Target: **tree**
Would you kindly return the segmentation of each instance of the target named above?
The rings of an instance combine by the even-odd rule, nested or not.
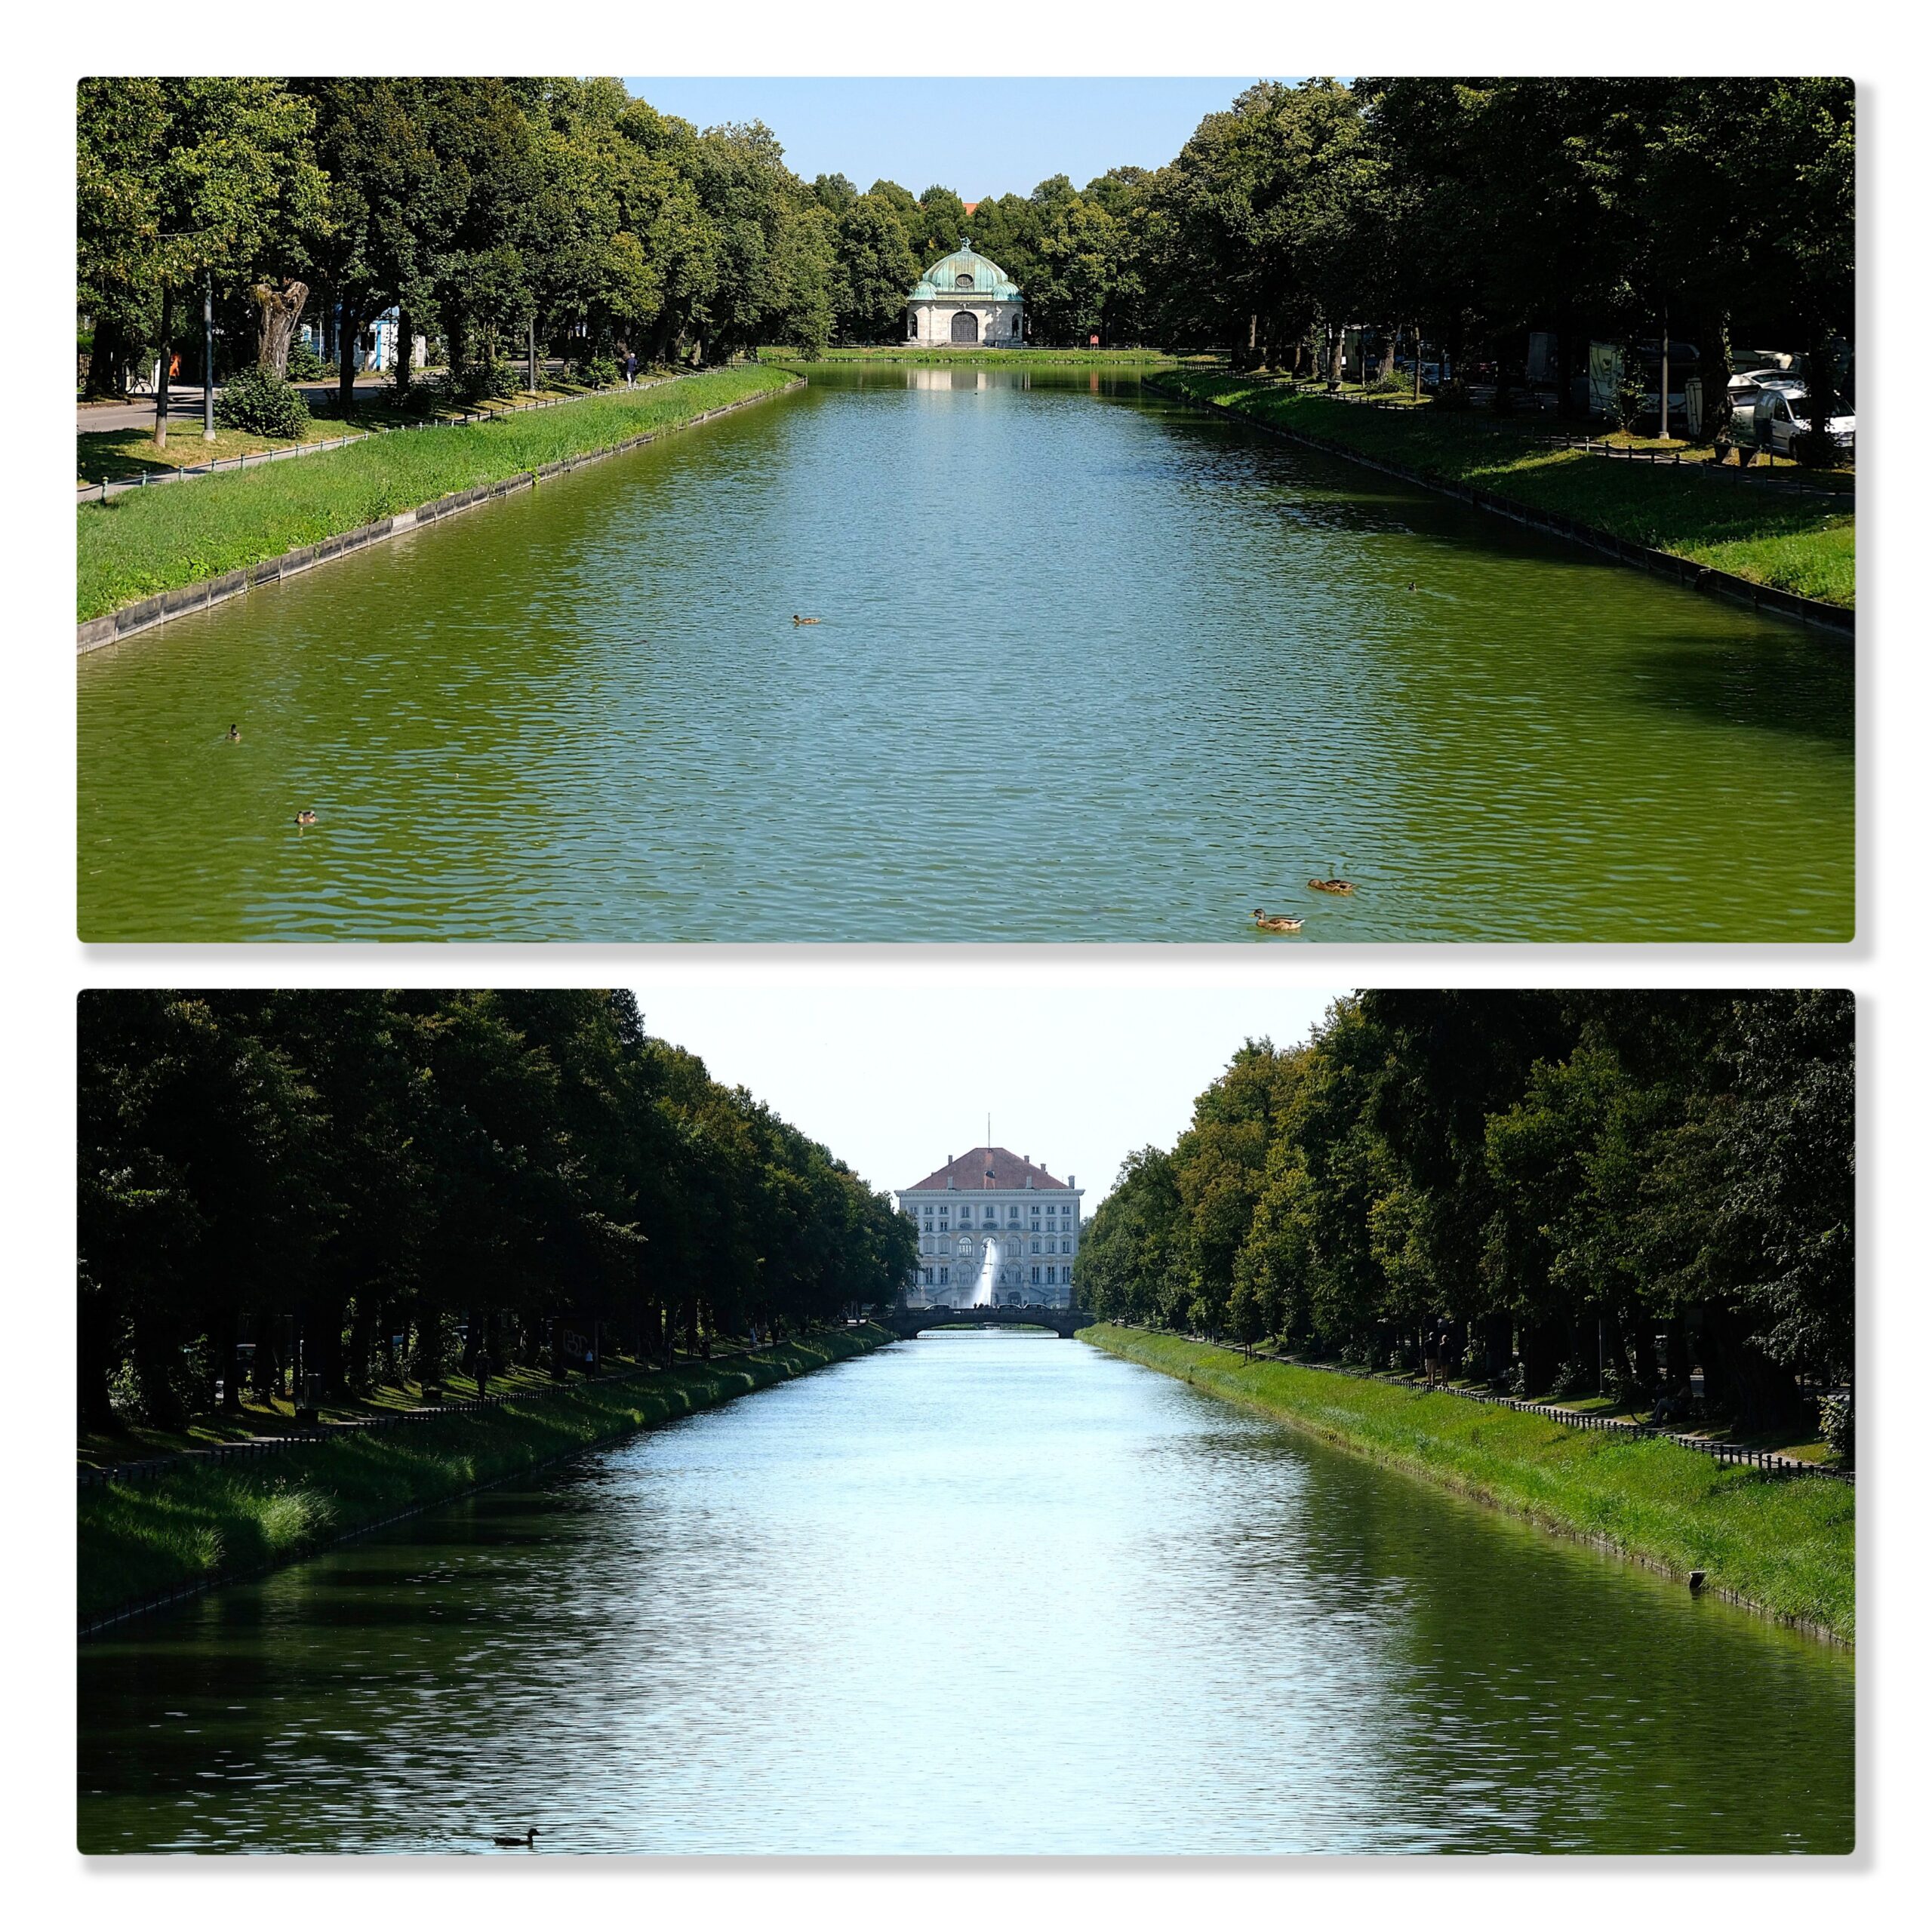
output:
[[[895,340],[903,336],[906,297],[921,272],[897,217],[888,203],[870,195],[853,200],[838,217],[836,229],[835,329],[842,340],[865,343]]]

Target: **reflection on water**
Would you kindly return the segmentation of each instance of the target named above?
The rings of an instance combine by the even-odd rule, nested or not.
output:
[[[1251,943],[1430,937],[1837,938],[1852,922],[1852,688],[1842,647],[1143,392],[1132,380],[921,368],[824,373],[808,389],[219,607],[80,663],[80,908],[84,936],[719,940],[1241,940]],[[1247,921],[1255,904],[1307,915],[1301,941],[1257,941]],[[1319,899],[1304,882],[1341,866],[1360,884],[1349,900]]]
[[[502,1489],[81,1651],[82,1848],[487,1850],[490,1833],[539,1826],[541,1848],[638,1852],[1140,1852],[1848,1850],[1853,1829],[1853,1669],[1849,1657],[1303,1439],[1081,1344],[995,1331],[938,1334],[832,1369],[592,1457],[523,1491]]]

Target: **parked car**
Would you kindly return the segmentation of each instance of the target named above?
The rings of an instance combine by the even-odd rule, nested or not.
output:
[[[1803,392],[1805,386],[1802,380],[1776,367],[1768,366],[1733,372],[1726,386],[1734,409],[1749,409],[1754,406],[1755,398],[1760,390],[1788,389]]]
[[[1740,443],[1748,441],[1777,454],[1789,455],[1796,439],[1809,430],[1808,392],[1802,385],[1786,381],[1758,387],[1748,416],[1741,411],[1734,416],[1734,432]],[[1836,446],[1848,455],[1855,452],[1856,414],[1831,417],[1826,426]]]

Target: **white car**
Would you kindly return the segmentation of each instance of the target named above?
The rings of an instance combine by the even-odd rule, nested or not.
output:
[[[1761,385],[1756,389],[1748,415],[1740,406],[1735,419],[1740,427],[1740,441],[1748,434],[1760,448],[1788,456],[1796,438],[1809,430],[1808,393],[1802,384],[1786,380],[1775,385]],[[1849,454],[1855,450],[1856,414],[1835,416],[1829,420],[1828,429],[1835,445]]]
[[[1750,409],[1760,389],[1789,387],[1802,391],[1804,386],[1802,380],[1775,367],[1761,367],[1732,373],[1727,383],[1727,392],[1734,408]]]

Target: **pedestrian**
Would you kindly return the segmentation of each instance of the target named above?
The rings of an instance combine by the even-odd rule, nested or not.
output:
[[[627,387],[634,387],[638,361],[634,350],[627,352],[625,364]]]

